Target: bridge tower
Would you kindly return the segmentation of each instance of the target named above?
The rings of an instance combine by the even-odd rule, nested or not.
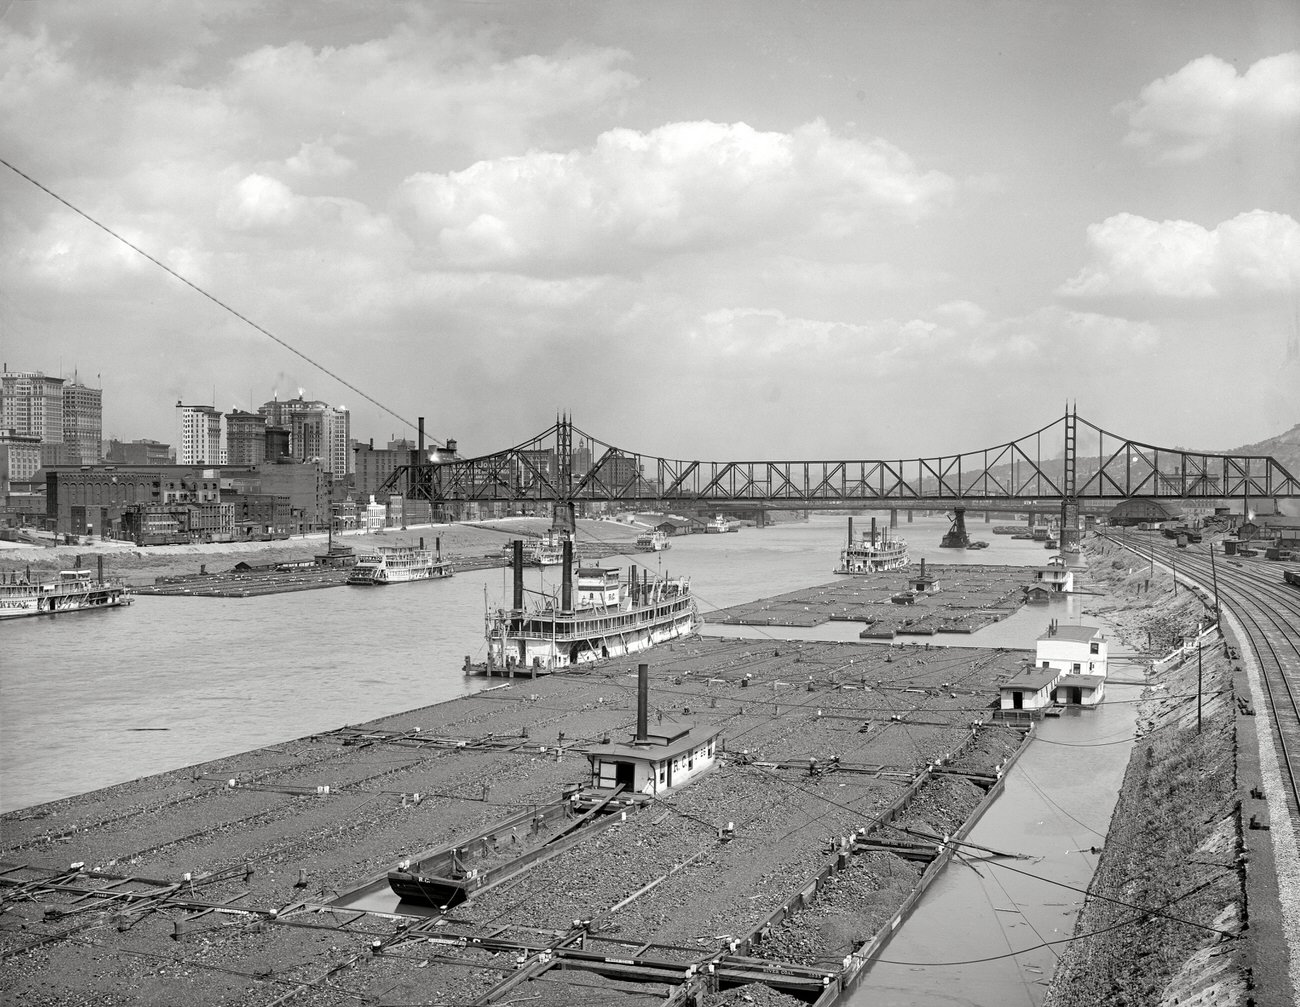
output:
[[[552,524],[552,528],[565,531],[572,535],[575,531],[575,509],[573,501],[572,458],[572,429],[571,414],[563,414],[557,416],[556,429],[556,484],[560,491],[561,498],[555,501]]]
[[[1065,447],[1060,527],[1060,547],[1063,551],[1069,549],[1077,549],[1081,536],[1079,525],[1079,507],[1077,495],[1076,464],[1077,405],[1073,410],[1067,401],[1064,427]]]

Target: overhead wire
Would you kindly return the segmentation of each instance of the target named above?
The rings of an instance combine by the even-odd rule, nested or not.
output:
[[[30,183],[70,210],[236,318],[303,360],[411,429],[416,428],[413,423],[321,363],[251,319],[201,286],[181,274],[36,179],[1,157],[0,164]]]

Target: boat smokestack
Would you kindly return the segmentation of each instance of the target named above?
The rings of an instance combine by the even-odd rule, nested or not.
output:
[[[523,572],[523,541],[515,538],[512,542],[513,603],[512,608],[516,611],[521,611],[523,607],[524,581]]]
[[[562,590],[561,601],[561,610],[567,614],[573,611],[572,591],[573,587],[573,543],[572,538],[566,535],[563,542]]]
[[[853,516],[848,516],[848,545],[851,549],[853,545]]]
[[[104,568],[103,555],[101,554],[97,556],[97,578],[98,582],[102,583],[104,579]]]
[[[643,663],[638,665],[637,720],[635,742],[643,742],[648,740],[648,711],[649,665]]]
[[[920,567],[920,574],[923,579],[925,576],[925,567],[926,561],[924,557],[922,557]]]
[[[871,520],[871,543],[874,547],[877,541],[877,522],[875,517],[873,516]]]

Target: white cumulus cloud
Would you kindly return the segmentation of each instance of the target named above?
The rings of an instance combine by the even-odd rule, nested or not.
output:
[[[1208,300],[1290,290],[1300,284],[1300,224],[1287,214],[1255,209],[1209,228],[1183,220],[1155,221],[1126,212],[1089,226],[1086,237],[1092,260],[1057,291],[1065,297],[1152,296],[1161,298]]]
[[[528,271],[575,267],[615,272],[633,266],[649,255],[742,245],[801,236],[849,234],[876,214],[922,215],[950,199],[955,182],[940,172],[919,170],[904,152],[882,140],[863,141],[836,136],[819,120],[785,133],[757,131],[744,123],[672,122],[645,133],[623,128],[603,132],[591,149],[566,153],[537,152],[480,162],[459,173],[418,173],[405,181],[400,200],[414,235],[441,263],[453,267]]]
[[[1197,159],[1240,139],[1300,129],[1300,52],[1291,51],[1259,60],[1240,75],[1230,63],[1210,54],[1191,61],[1176,72],[1146,85],[1137,99],[1123,102],[1114,110],[1126,118],[1130,129],[1124,140],[1129,145],[1149,150],[1157,160],[1183,162]]]

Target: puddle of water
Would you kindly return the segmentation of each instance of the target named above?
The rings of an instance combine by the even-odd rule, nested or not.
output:
[[[1095,711],[1074,711],[1038,722],[1035,739],[1008,774],[1004,791],[967,838],[972,842],[997,850],[1028,855],[1030,859],[991,859],[977,851],[951,862],[842,1003],[847,1007],[920,1007],[924,1005],[1041,1005],[1059,953],[1065,949],[1040,946],[1069,938],[1099,856],[1090,851],[1102,846],[1130,753],[1139,687],[1110,685],[1103,705]]]
[[[392,890],[386,878],[371,883],[344,898],[336,900],[331,904],[338,908],[412,916],[432,917],[441,914],[437,909],[408,902],[402,902]]]

